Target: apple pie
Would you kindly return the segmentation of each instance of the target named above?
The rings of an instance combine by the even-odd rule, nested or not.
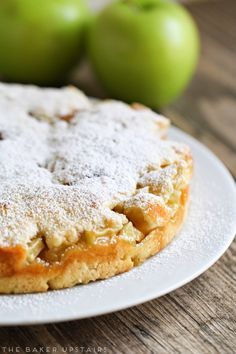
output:
[[[166,140],[169,124],[167,119],[138,104],[128,105],[114,100],[96,101],[90,100],[76,88],[70,87],[59,89],[41,89],[36,87],[5,84],[0,84],[0,293],[15,293],[36,292],[71,287],[76,284],[107,278],[129,270],[158,252],[172,240],[183,223],[188,204],[189,186],[192,170],[192,158],[189,148],[183,144]]]

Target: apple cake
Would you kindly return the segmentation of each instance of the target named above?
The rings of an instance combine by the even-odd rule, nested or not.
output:
[[[60,89],[41,89],[36,87],[5,84],[0,84],[0,293],[15,293],[36,292],[70,287],[76,284],[107,278],[131,269],[159,251],[171,241],[183,223],[188,203],[189,187],[192,170],[192,158],[189,148],[183,144],[166,140],[169,124],[167,119],[138,104],[128,105],[114,100],[96,101],[90,100],[78,90],[72,87]]]

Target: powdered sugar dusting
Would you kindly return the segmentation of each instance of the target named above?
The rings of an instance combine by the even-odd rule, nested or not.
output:
[[[56,245],[60,244],[69,232],[79,233],[85,230],[104,228],[109,222],[119,229],[126,221],[126,217],[110,210],[128,195],[134,194],[139,177],[151,169],[158,169],[161,165],[173,163],[181,158],[180,153],[188,149],[183,145],[167,141],[160,141],[159,137],[165,133],[169,121],[147,109],[137,111],[120,102],[109,101],[92,105],[84,95],[74,89],[52,90],[44,90],[32,87],[11,86],[0,84],[0,130],[1,134],[0,149],[0,244],[6,246],[16,244],[26,245],[32,237],[39,233],[54,240]]]
[[[60,90],[56,89],[41,89],[35,86],[9,85],[0,83],[0,97],[5,98],[15,106],[19,109],[19,105],[28,113],[39,118],[47,118],[52,120],[56,117],[65,117],[75,112],[89,107],[90,103],[85,95],[74,87],[65,87]]]

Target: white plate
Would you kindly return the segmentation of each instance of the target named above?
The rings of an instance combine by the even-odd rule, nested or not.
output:
[[[79,319],[111,312],[127,308],[166,294],[194,279],[214,264],[230,245],[236,232],[236,191],[234,181],[224,166],[208,149],[186,134],[175,128],[171,128],[171,138],[189,144],[193,153],[195,164],[190,210],[184,227],[180,233],[169,246],[160,253],[140,266],[127,273],[110,279],[72,288],[67,290],[53,291],[47,293],[23,295],[0,295],[0,325],[13,325],[32,324]]]

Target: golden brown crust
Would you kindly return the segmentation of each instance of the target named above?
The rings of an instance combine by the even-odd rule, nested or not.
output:
[[[173,238],[181,227],[183,223],[187,208],[188,202],[188,187],[182,193],[180,205],[175,215],[165,227],[157,228],[144,237],[141,242],[137,242],[133,244],[121,239],[112,244],[102,245],[94,245],[83,247],[80,246],[69,249],[67,249],[60,262],[55,262],[50,265],[35,262],[25,266],[26,254],[24,249],[20,246],[4,248],[0,248],[0,293],[21,293],[47,291],[49,289],[57,289],[70,287],[76,284],[85,283],[99,279],[104,279],[129,270],[133,267],[141,263],[146,259],[157,253],[167,245]]]

